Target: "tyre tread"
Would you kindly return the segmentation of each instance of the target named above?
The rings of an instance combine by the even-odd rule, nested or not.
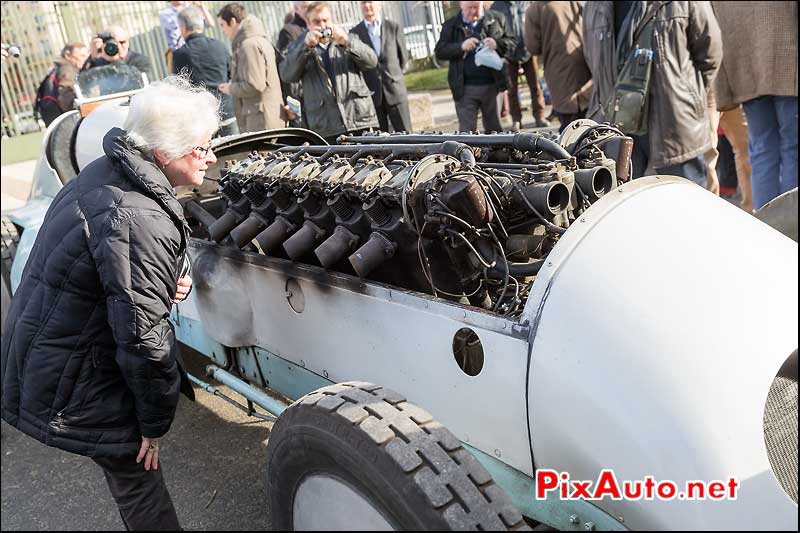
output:
[[[424,496],[431,508],[451,530],[529,530],[528,525],[503,489],[496,484],[488,472],[448,429],[438,422],[425,410],[408,402],[402,395],[374,384],[353,381],[322,388],[297,401],[278,420],[276,427],[291,423],[295,417],[303,416],[303,411],[332,416],[339,421],[334,432],[358,447],[361,453],[377,462],[389,460],[394,466],[398,477],[417,487]],[[367,439],[349,438],[343,428],[361,432]]]

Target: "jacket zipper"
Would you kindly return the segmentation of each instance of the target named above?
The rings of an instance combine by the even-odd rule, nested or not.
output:
[[[63,415],[63,411],[57,413],[57,418],[53,421],[56,424],[51,423],[51,427],[60,431],[71,428],[72,429],[87,431],[111,431],[128,427],[123,425],[122,426],[118,426],[102,428],[93,427],[75,426],[67,424],[64,424]]]

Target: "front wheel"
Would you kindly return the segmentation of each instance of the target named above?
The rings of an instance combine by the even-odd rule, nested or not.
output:
[[[273,528],[279,530],[527,530],[528,526],[505,492],[494,482],[488,472],[461,444],[453,434],[423,410],[405,401],[404,397],[380,386],[361,382],[348,382],[320,389],[300,399],[280,416],[270,435],[268,451],[268,498]]]

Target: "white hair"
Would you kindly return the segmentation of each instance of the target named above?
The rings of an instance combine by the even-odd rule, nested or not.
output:
[[[188,153],[194,147],[206,141],[205,137],[219,128],[219,100],[204,88],[192,86],[186,75],[173,75],[150,85],[132,97],[128,114],[124,126],[127,142],[147,155],[151,155],[156,148],[170,162]]]

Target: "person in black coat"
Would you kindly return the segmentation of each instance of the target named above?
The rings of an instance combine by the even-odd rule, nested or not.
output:
[[[218,89],[219,85],[229,82],[231,57],[227,48],[221,41],[204,36],[205,19],[201,10],[194,6],[190,6],[183,9],[178,15],[178,26],[185,44],[173,52],[173,73],[181,73],[185,68],[189,78],[194,85],[204,87],[221,101],[222,119],[220,135],[225,136],[239,133],[233,110],[232,96],[221,93]]]
[[[373,47],[378,57],[378,67],[364,72],[365,81],[371,92],[381,131],[389,131],[389,122],[395,131],[411,132],[412,128],[408,104],[408,97],[403,74],[408,58],[408,52],[402,27],[397,23],[381,16],[381,2],[361,1],[360,6],[364,20],[349,31],[363,42]]]
[[[194,392],[180,362],[174,328],[168,320],[172,305],[185,298],[191,288],[187,265],[188,226],[173,187],[202,185],[206,169],[216,161],[210,142],[219,122],[216,99],[207,91],[192,87],[186,78],[172,77],[148,86],[132,97],[124,129],[110,129],[103,141],[104,156],[92,162],[54,197],[37,236],[7,316],[0,357],[2,368],[2,417],[8,424],[47,445],[88,457],[102,468],[125,525],[128,530],[180,530],[180,525],[159,466],[159,444],[172,425],[181,391],[193,400]]]
[[[481,112],[484,128],[487,133],[502,130],[497,102],[497,95],[508,88],[508,82],[505,70],[500,64],[500,71],[476,63],[476,53],[481,45],[497,52],[501,58],[506,56],[517,46],[514,37],[508,32],[503,15],[489,10],[484,12],[483,3],[478,1],[462,1],[460,13],[445,22],[435,49],[437,59],[449,61],[448,82],[455,101],[460,131],[475,131],[477,127],[477,113]]]

